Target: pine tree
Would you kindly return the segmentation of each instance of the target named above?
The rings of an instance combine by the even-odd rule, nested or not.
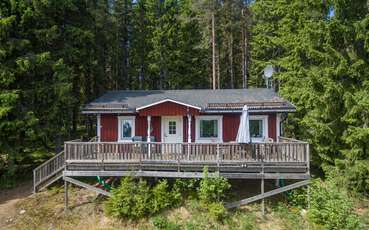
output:
[[[260,72],[267,63],[272,63],[278,71],[275,75],[276,80],[280,81],[280,92],[297,106],[298,111],[294,116],[290,116],[290,121],[294,128],[294,134],[303,139],[307,139],[314,147],[313,157],[316,165],[323,165],[327,172],[332,171],[332,166],[337,167],[346,180],[346,185],[358,191],[368,190],[368,176],[367,172],[369,156],[367,139],[368,131],[367,125],[368,115],[365,111],[368,90],[366,84],[368,77],[368,53],[365,49],[367,34],[367,18],[368,13],[366,1],[358,1],[354,4],[339,0],[327,3],[306,1],[265,1],[256,1],[252,7],[255,24],[253,31],[252,50],[254,82],[261,85]],[[334,17],[328,17],[328,10],[331,3],[335,10]]]

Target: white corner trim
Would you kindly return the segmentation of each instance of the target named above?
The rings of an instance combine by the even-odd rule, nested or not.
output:
[[[268,115],[250,115],[249,118],[249,120],[262,120],[263,126],[263,131],[264,137],[260,138],[252,138],[251,136],[252,142],[263,142],[265,138],[269,138],[268,129]]]
[[[97,114],[97,120],[96,129],[97,129],[96,133],[97,137],[97,141],[100,142],[101,140],[101,126],[102,128],[101,123],[101,115],[99,114]]]
[[[160,104],[166,102],[171,102],[185,106],[200,110],[201,110],[201,108],[193,105],[188,104],[178,101],[170,99],[163,99],[165,100],[161,100],[147,105],[136,108],[136,111],[138,111],[152,106]]]
[[[195,142],[198,143],[222,143],[223,141],[223,116],[221,115],[205,115],[201,116],[195,116]],[[201,138],[200,135],[200,121],[202,120],[218,120],[218,138]]]
[[[280,125],[281,119],[281,115],[282,114],[278,113],[276,115],[276,141],[279,141],[279,137],[281,136],[281,129]]]
[[[118,142],[132,142],[132,137],[136,136],[135,135],[135,116],[118,116]],[[129,138],[127,138],[123,139],[121,135],[122,130],[121,129],[122,125],[121,124],[123,120],[132,120],[132,136]]]

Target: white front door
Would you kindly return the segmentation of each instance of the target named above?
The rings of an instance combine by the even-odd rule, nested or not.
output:
[[[182,143],[183,141],[183,118],[179,116],[175,116],[171,117],[162,117],[162,142],[167,143]]]

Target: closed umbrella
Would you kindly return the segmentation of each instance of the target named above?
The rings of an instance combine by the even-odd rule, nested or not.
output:
[[[251,141],[249,127],[249,119],[248,108],[246,104],[243,108],[242,113],[240,120],[240,123],[237,135],[236,142],[241,143],[250,143]]]

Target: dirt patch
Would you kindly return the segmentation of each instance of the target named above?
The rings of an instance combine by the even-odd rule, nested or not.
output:
[[[17,204],[18,202],[24,199],[32,194],[32,182],[25,182],[14,188],[10,189],[1,189],[0,192],[0,228],[2,228],[6,226],[11,223],[16,215],[23,215],[18,213],[22,211],[17,209]]]

